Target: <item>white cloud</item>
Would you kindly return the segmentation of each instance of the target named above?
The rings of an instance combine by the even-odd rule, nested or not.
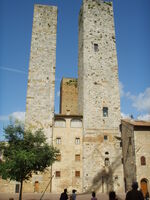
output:
[[[121,113],[121,118],[124,119],[131,119],[131,116],[129,114]]]
[[[8,116],[10,117],[10,118],[21,121],[22,122],[26,121],[25,120],[25,112],[14,112]]]
[[[7,121],[11,119],[12,120],[17,120],[21,122],[24,122],[25,118],[25,112],[14,112],[8,115],[4,115],[0,116],[0,121]]]
[[[141,115],[136,118],[139,120],[150,121],[150,114],[144,114],[146,115]]]
[[[57,97],[61,96],[60,95],[60,91],[57,92]]]
[[[132,97],[133,104],[133,108],[134,107],[139,111],[147,111],[145,112],[150,113],[150,88],[148,88],[142,93],[141,93],[137,96]]]
[[[120,97],[123,97],[124,95],[124,88],[123,83],[119,81],[119,87],[120,93]]]

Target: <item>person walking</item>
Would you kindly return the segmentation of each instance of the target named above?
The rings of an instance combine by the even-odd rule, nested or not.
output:
[[[72,193],[70,197],[70,200],[76,200],[76,190],[74,189],[73,188]]]
[[[109,194],[109,200],[117,200],[116,195],[117,194],[113,191],[110,191]]]
[[[97,200],[96,195],[96,193],[94,192],[92,192],[92,196],[91,200]]]
[[[68,189],[64,189],[64,191],[65,192],[61,193],[60,200],[67,200],[68,199],[67,190]]]
[[[126,195],[126,199],[124,200],[144,200],[144,197],[141,191],[138,190],[138,183],[137,182],[133,182],[132,186],[132,190],[128,191]]]

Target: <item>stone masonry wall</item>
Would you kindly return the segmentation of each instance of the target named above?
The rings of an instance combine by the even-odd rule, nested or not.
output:
[[[124,175],[125,185],[125,189],[126,191],[131,189],[132,183],[134,181],[136,181],[136,171],[135,154],[135,150],[134,133],[134,127],[126,123],[122,122],[122,147],[123,161]]]
[[[79,77],[78,81],[79,95],[79,113],[83,115],[83,135],[84,133],[83,142],[83,191],[94,190],[101,192],[108,192],[113,189],[119,192],[123,191],[124,186],[123,179],[123,167],[121,161],[121,151],[119,139],[120,135],[119,127],[120,123],[120,102],[118,78],[118,69],[116,52],[115,35],[112,3],[108,2],[101,2],[97,0],[83,0],[83,4],[79,16],[79,63],[78,61],[79,68],[78,73]],[[103,116],[103,107],[108,108],[108,116]],[[104,161],[108,161],[108,166]]]
[[[70,115],[74,114],[78,114],[78,92],[77,83],[77,79],[73,78],[63,78],[61,82],[60,97],[60,114],[68,114],[66,115],[70,114]]]
[[[84,121],[84,128],[89,129],[114,128],[118,127],[120,123],[120,101],[118,79],[118,69],[116,52],[115,35],[113,16],[113,9],[111,3],[98,3],[98,1],[84,0],[82,8],[80,12],[79,21],[79,86],[79,105],[80,110],[82,115],[87,117],[83,119]],[[102,111],[103,107],[108,107],[108,118],[103,118],[103,113]],[[97,51],[94,51],[94,44],[98,45]]]
[[[51,142],[52,132],[52,121],[54,114],[54,99],[55,77],[55,73],[56,51],[56,40],[57,18],[57,7],[40,5],[35,5],[34,9],[34,13],[32,33],[32,37],[30,58],[29,69],[28,84],[26,106],[26,111],[25,124],[26,128],[30,128],[30,129],[34,130],[38,128],[43,128],[44,132],[48,139],[48,142]]]

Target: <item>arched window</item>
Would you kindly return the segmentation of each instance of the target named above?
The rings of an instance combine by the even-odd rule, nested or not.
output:
[[[65,119],[56,119],[54,122],[54,126],[57,127],[61,127],[65,128],[66,127],[66,123]]]
[[[146,158],[143,156],[141,156],[141,165],[146,165]]]
[[[71,128],[81,128],[82,126],[82,120],[78,119],[72,119],[71,122]]]

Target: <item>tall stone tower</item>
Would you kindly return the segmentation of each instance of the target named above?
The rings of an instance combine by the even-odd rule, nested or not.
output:
[[[79,112],[83,117],[83,190],[96,190],[100,192],[107,192],[113,189],[117,191],[123,191],[123,173],[121,159],[120,136],[119,128],[120,120],[120,101],[118,79],[118,71],[116,51],[115,36],[112,2],[104,2],[96,0],[83,0],[83,4],[80,11],[79,18],[79,69],[78,73],[79,103]]]
[[[52,122],[54,114],[54,99],[55,77],[55,73],[56,51],[56,40],[57,18],[57,7],[51,6],[35,5],[34,9],[34,13],[32,33],[31,51],[30,58],[29,69],[28,84],[26,106],[26,111],[25,124],[26,128],[31,128],[29,129],[35,130],[38,128],[43,128],[47,138],[49,142],[51,142],[52,132]]]

